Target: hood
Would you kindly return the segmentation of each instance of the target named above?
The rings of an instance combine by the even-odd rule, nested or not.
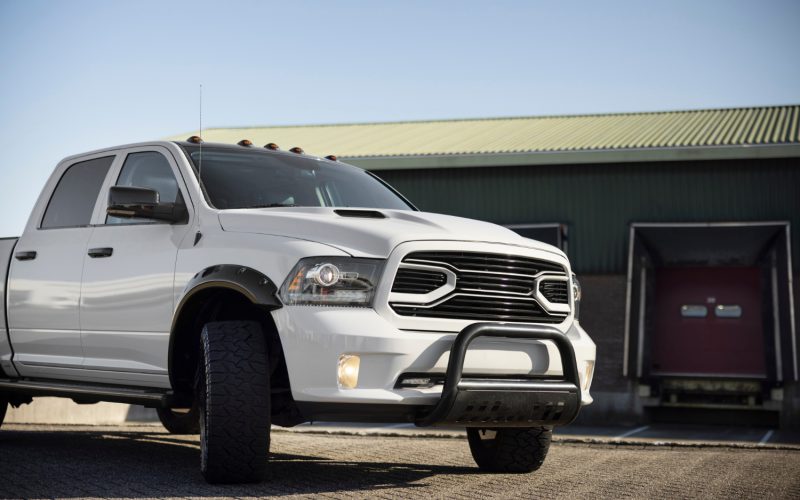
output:
[[[223,231],[265,234],[308,240],[333,246],[357,257],[386,258],[396,246],[404,242],[431,240],[469,241],[501,243],[542,250],[564,256],[562,251],[551,245],[525,238],[506,228],[486,222],[439,214],[398,210],[390,210],[305,207],[275,207],[277,208],[228,210],[218,213]]]

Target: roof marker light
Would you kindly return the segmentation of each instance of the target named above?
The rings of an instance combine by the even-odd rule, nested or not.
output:
[[[200,136],[194,135],[187,139],[187,142],[197,144],[203,143],[203,141]]]
[[[280,149],[278,145],[272,142],[268,143],[269,144],[264,145],[264,148],[271,150],[278,150]]]
[[[298,154],[304,154],[304,150],[300,147],[294,147],[290,149],[290,152]]]
[[[253,143],[249,140],[247,139],[243,139],[237,143],[237,145],[245,147],[252,147]]]
[[[334,162],[338,161],[338,159],[336,155],[329,155],[325,157],[325,158],[331,161],[335,161]]]

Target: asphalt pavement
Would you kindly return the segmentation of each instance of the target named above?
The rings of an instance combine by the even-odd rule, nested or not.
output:
[[[320,496],[328,498],[624,498],[800,498],[800,445],[751,442],[726,443],[691,440],[666,441],[614,436],[558,435],[543,467],[534,474],[484,474],[477,471],[461,433],[446,431],[433,435],[411,435],[409,429],[330,431],[321,427],[273,432],[270,480],[258,485],[212,486],[205,483],[198,472],[199,448],[197,436],[172,436],[156,425],[101,427],[54,426],[13,424],[0,429],[0,498],[68,498],[85,497],[144,498],[293,497]]]
[[[795,447],[800,448],[800,430],[782,430],[766,427],[731,426],[721,425],[658,424],[628,426],[585,426],[573,424],[556,428],[555,439],[560,442],[611,443],[627,442],[646,443],[657,445],[682,445],[739,447],[760,446]],[[297,432],[309,432],[331,434],[418,436],[459,437],[465,434],[463,428],[420,428],[410,424],[369,425],[354,423],[339,423],[317,422],[312,424],[303,424],[291,430]]]

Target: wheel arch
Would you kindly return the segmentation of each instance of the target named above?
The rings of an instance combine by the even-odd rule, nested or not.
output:
[[[271,279],[262,273],[249,267],[231,264],[222,264],[208,267],[197,273],[187,284],[174,314],[170,332],[168,356],[168,369],[171,386],[177,392],[186,390],[187,380],[194,375],[186,372],[196,360],[196,345],[192,343],[195,337],[199,338],[200,331],[205,323],[212,320],[243,315],[249,319],[257,319],[264,325],[266,334],[274,333],[273,340],[280,343],[276,327],[269,312],[283,306],[277,295],[277,287]]]

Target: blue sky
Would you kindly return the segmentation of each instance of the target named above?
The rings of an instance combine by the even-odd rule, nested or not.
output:
[[[196,129],[198,120],[198,87],[203,83],[205,127],[326,123],[682,109],[800,103],[800,2],[791,0],[621,1],[348,1],[226,2],[0,0],[0,232],[0,236],[18,235],[46,179],[61,157],[95,148],[162,137]]]

